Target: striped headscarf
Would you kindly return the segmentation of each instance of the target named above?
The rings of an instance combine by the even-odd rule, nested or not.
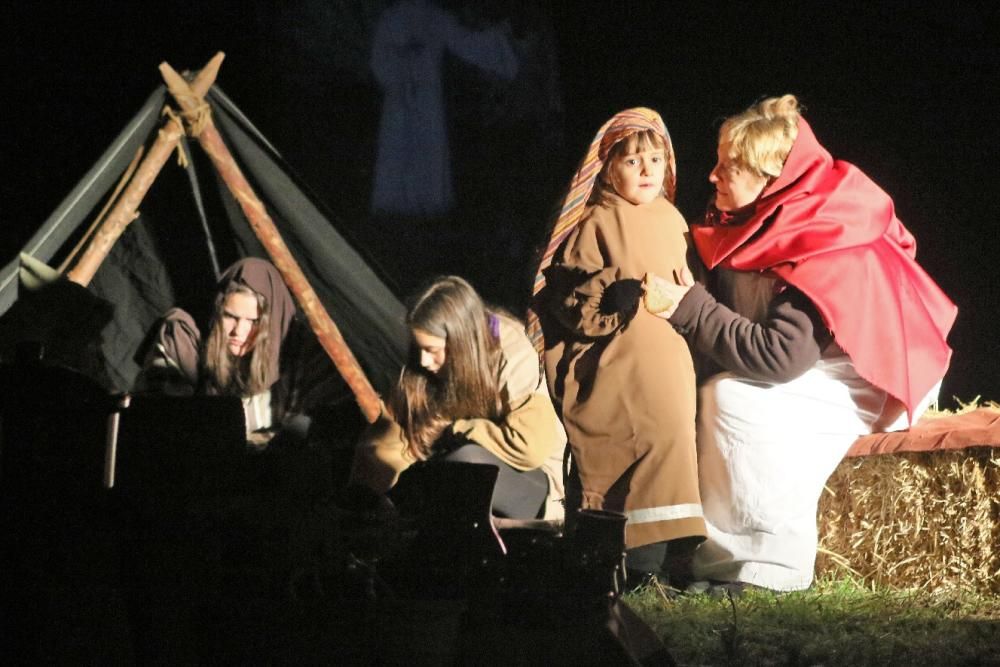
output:
[[[580,221],[597,179],[605,164],[612,148],[615,144],[631,135],[648,130],[654,131],[664,139],[666,164],[664,179],[664,191],[668,200],[674,202],[676,183],[676,164],[670,136],[659,114],[650,108],[637,107],[619,112],[604,124],[595,135],[585,156],[571,182],[537,270],[533,288],[534,297],[545,287],[544,271],[551,265],[555,252]],[[529,309],[527,316],[527,332],[539,355],[544,351],[544,341],[539,320],[533,309]]]

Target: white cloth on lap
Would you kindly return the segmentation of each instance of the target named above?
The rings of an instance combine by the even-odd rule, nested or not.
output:
[[[834,343],[815,366],[789,383],[758,382],[726,373],[714,376],[700,389],[698,417],[699,479],[708,537],[695,554],[693,566],[696,578],[746,582],[775,590],[799,590],[811,586],[817,545],[816,511],[823,486],[856,438],[871,431],[888,405],[886,393],[857,375],[850,358]],[[938,394],[936,386],[914,414],[914,422]],[[907,428],[905,412],[887,430]]]

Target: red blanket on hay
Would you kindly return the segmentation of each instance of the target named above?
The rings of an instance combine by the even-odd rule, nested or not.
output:
[[[966,413],[934,418],[922,418],[908,430],[892,432],[876,433],[860,437],[847,453],[848,457],[906,452],[918,452],[959,449],[978,446],[989,446],[1000,447],[1000,410],[983,407]]]

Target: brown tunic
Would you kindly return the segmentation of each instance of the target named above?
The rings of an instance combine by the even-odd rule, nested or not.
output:
[[[695,441],[696,378],[687,344],[668,322],[647,312],[641,305],[641,280],[648,271],[670,280],[686,265],[686,226],[679,212],[662,197],[639,207],[613,194],[605,194],[603,202],[591,207],[557,253],[555,263],[546,271],[547,291],[542,297],[546,373],[552,396],[560,406],[582,485],[583,507],[623,511],[627,514],[626,543],[627,548],[681,537],[706,535],[699,494]]]

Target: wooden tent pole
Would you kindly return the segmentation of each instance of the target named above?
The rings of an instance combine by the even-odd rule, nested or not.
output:
[[[191,125],[191,131],[211,159],[216,169],[241,207],[255,233],[301,307],[319,341],[351,389],[366,419],[372,424],[381,412],[381,401],[334,323],[325,309],[283,240],[263,204],[257,197],[223,141],[202,99],[203,95],[192,89],[185,80],[165,62],[160,64],[160,71],[168,87]]]
[[[131,180],[145,152],[145,147],[140,145],[133,159],[121,177],[112,194],[83,236],[64,259],[58,268],[59,275],[64,274],[70,266],[74,264],[81,250],[89,244],[96,230],[99,229],[111,208],[119,199],[121,193]]]
[[[105,220],[94,233],[86,249],[73,267],[66,274],[68,279],[83,286],[87,286],[119,237],[125,229],[138,215],[137,208],[185,132],[181,122],[170,118],[160,130],[155,141]],[[213,85],[224,56],[220,51],[197,75],[191,85],[192,90],[202,97]]]

